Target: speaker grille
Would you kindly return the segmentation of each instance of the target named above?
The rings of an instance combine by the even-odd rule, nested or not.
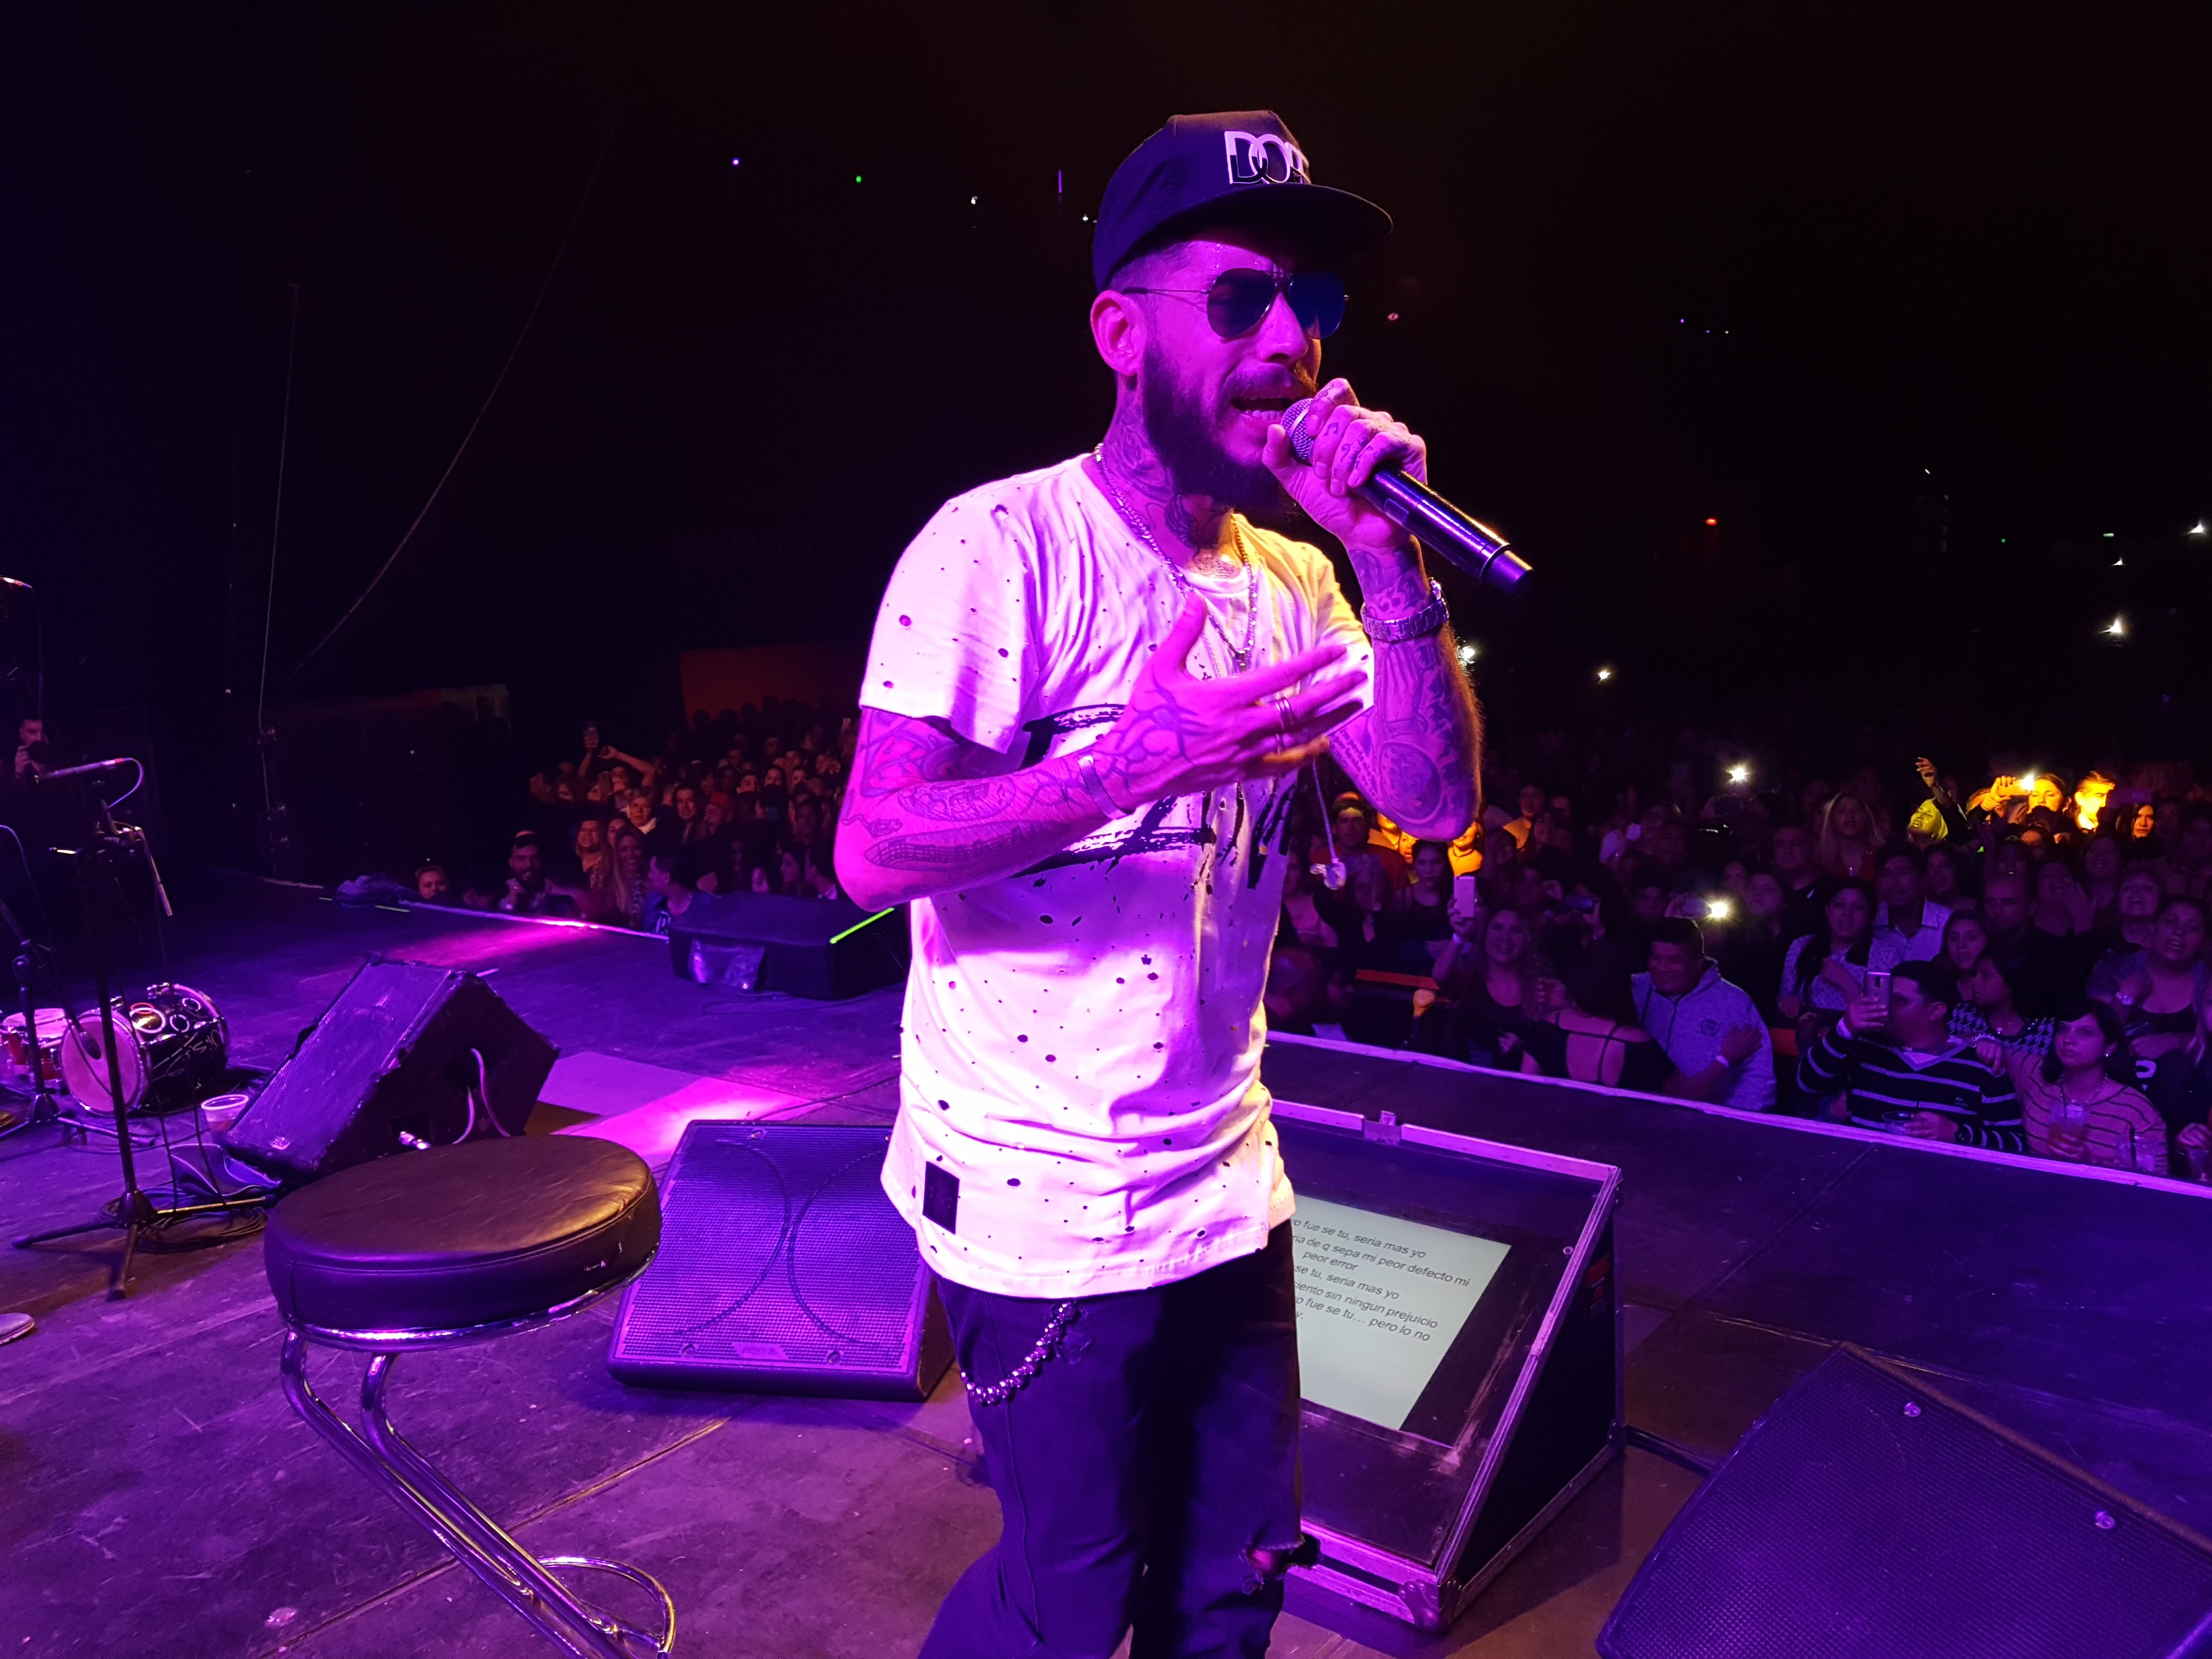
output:
[[[2193,1540],[1883,1367],[1839,1352],[1756,1425],[1677,1518],[1622,1598],[1598,1644],[1608,1659],[2110,1659],[2178,1653],[2212,1605],[2212,1562]]]
[[[664,1202],[665,1219],[659,1255],[630,1296],[618,1342],[625,1362],[896,1371],[910,1366],[920,1264],[911,1229],[880,1190],[878,1176],[889,1136],[880,1127],[700,1125],[690,1129],[672,1165]]]

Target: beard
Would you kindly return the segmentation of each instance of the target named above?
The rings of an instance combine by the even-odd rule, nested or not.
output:
[[[1255,522],[1273,526],[1296,520],[1298,511],[1273,472],[1262,462],[1242,463],[1226,452],[1200,399],[1175,379],[1164,358],[1148,346],[1140,389],[1141,410],[1146,439],[1165,468],[1178,495],[1206,498],[1221,507],[1239,512]],[[1311,396],[1314,389],[1300,372],[1298,396]]]

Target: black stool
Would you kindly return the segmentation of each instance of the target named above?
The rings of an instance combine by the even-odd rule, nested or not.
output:
[[[459,1345],[532,1328],[585,1309],[641,1273],[657,1249],[662,1224],[656,1189],[647,1164],[624,1147],[587,1137],[531,1136],[485,1140],[390,1157],[346,1170],[289,1196],[270,1213],[264,1253],[266,1273],[289,1329],[281,1364],[289,1399],[310,1425],[429,1531],[452,1553],[565,1652],[591,1659],[636,1659],[641,1649],[665,1656],[673,1645],[676,1610],[662,1585],[638,1568],[587,1557],[535,1558],[430,1467],[388,1421],[384,1398],[397,1357],[408,1351]],[[616,1573],[659,1596],[665,1625],[657,1638],[580,1601],[549,1567],[587,1567]],[[368,1352],[359,1429],[340,1419],[313,1391],[305,1370],[310,1340]]]

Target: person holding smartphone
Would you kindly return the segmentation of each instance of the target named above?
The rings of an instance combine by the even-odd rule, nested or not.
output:
[[[1389,966],[1407,973],[1443,973],[1439,960],[1454,937],[1453,897],[1455,880],[1451,871],[1449,846],[1441,841],[1424,840],[1415,842],[1411,860],[1413,878],[1384,921],[1391,945]]]
[[[1821,1024],[1826,1015],[1842,1012],[1854,997],[1863,994],[1865,973],[1869,969],[1894,969],[1903,959],[1897,940],[1875,933],[1875,894],[1871,884],[1854,877],[1837,881],[1812,932],[1792,941],[1784,955],[1778,1006],[1784,1017],[1795,1020],[1811,1013]]]
[[[1958,999],[1957,978],[1948,964],[1937,961],[1903,963],[1892,972],[1884,998],[1872,984],[1850,1000],[1838,1023],[1816,1035],[1800,1057],[1799,1080],[1804,1093],[1817,1098],[1840,1096],[1849,1121],[1859,1127],[1936,1142],[2018,1152],[2027,1149],[2020,1101],[2010,1079],[1949,1032],[1950,1016]]]
[[[56,766],[52,746],[46,735],[44,720],[38,716],[27,716],[18,722],[18,744],[15,763],[15,775],[18,782],[27,782],[42,776]]]
[[[1777,1000],[1788,938],[1783,932],[1789,904],[1789,892],[1779,873],[1764,866],[1747,873],[1741,902],[1742,912],[1723,933],[1714,957],[1725,979],[1745,988],[1757,1003],[1763,1023],[1771,1027],[1784,1024]]]
[[[1501,906],[1473,917],[1466,954],[1445,966],[1440,978],[1449,999],[1425,1013],[1416,1025],[1413,1044],[1418,1049],[1497,1069],[1517,1070],[1522,1063],[1521,1038],[1537,1012],[1534,998],[1534,969],[1533,935],[1521,911]]]

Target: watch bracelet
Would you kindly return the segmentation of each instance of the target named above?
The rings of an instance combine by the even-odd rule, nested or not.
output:
[[[1376,618],[1370,613],[1370,607],[1363,603],[1360,613],[1362,626],[1371,640],[1389,643],[1403,642],[1435,635],[1449,623],[1449,617],[1440,582],[1430,578],[1428,603],[1406,617],[1393,618]]]

